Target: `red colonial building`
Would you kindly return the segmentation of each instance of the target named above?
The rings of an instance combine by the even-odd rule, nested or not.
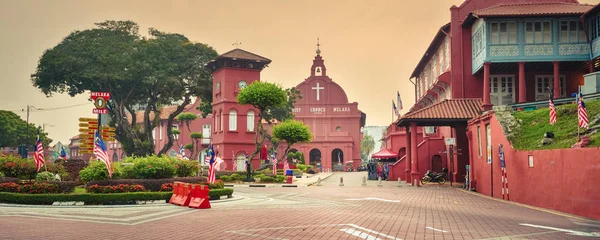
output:
[[[495,111],[534,109],[548,106],[549,91],[553,92],[556,105],[574,102],[572,95],[581,87],[584,97],[593,98],[600,89],[600,73],[596,72],[599,66],[600,46],[600,7],[580,3],[575,0],[490,0],[486,1],[466,0],[459,6],[451,6],[451,20],[439,28],[432,41],[410,77],[415,87],[415,103],[407,113],[389,126],[385,138],[389,150],[399,155],[397,160],[392,166],[390,180],[399,178],[416,185],[428,169],[439,173],[443,167],[449,168],[450,180],[457,182],[465,182],[465,175],[469,175],[469,186],[476,191],[490,196],[508,199],[508,191],[502,187],[502,171],[499,161],[498,148],[503,145],[507,176],[511,179],[510,200],[596,218],[600,218],[600,212],[591,203],[600,199],[600,192],[576,182],[584,180],[577,177],[592,173],[590,169],[600,166],[600,149],[567,149],[528,151],[519,151],[511,148]],[[577,165],[563,165],[567,155],[578,156]],[[560,177],[563,181],[549,180],[547,176]]]

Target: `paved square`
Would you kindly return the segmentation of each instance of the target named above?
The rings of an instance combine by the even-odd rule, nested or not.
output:
[[[323,186],[291,188],[259,188],[235,187],[234,201],[212,202],[212,209],[201,210],[191,209],[164,204],[133,206],[91,206],[75,207],[53,206],[28,206],[0,205],[0,239],[230,239],[451,239],[599,239],[600,222],[567,215],[537,210],[529,207],[486,198],[454,188],[431,185],[419,188],[397,187],[397,182],[383,182],[380,188],[375,181],[369,181],[366,187],[361,186],[361,178],[365,173],[337,173],[323,182]],[[339,186],[339,176],[344,177],[344,186]]]

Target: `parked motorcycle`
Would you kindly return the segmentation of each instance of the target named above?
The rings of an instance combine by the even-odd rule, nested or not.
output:
[[[430,182],[436,182],[442,185],[446,182],[446,178],[445,178],[448,172],[449,171],[445,168],[443,168],[441,173],[439,173],[433,174],[430,169],[426,172],[424,176],[421,180],[421,184],[424,185]]]

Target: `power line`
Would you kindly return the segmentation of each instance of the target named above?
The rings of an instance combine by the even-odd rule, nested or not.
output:
[[[70,108],[86,105],[87,105],[91,104],[88,102],[87,103],[83,103],[74,105],[60,107],[48,108],[35,108],[35,110],[40,111],[49,111],[65,109]]]

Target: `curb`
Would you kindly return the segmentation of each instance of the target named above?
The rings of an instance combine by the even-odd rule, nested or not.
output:
[[[494,198],[477,192],[474,192],[459,188],[460,189],[456,189],[473,195],[508,204],[510,204],[527,208],[560,216],[573,219],[582,220],[589,220],[596,221],[596,220],[589,218],[579,216],[567,213],[561,212],[555,210],[547,209],[539,207],[521,203],[512,201],[508,201],[503,199]]]

